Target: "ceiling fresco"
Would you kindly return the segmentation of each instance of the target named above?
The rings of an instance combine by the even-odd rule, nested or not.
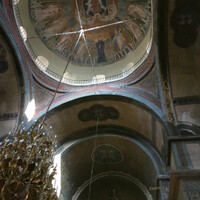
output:
[[[116,147],[112,145],[107,144],[103,144],[98,146],[93,150],[93,151],[91,155],[92,160],[97,163],[100,164],[118,164],[122,162],[124,158],[124,157],[121,151]]]
[[[110,119],[118,119],[120,114],[119,115],[119,111],[113,107],[107,107],[100,104],[94,104],[96,105],[92,105],[90,108],[81,110],[78,115],[79,120],[84,121],[82,122],[87,122],[91,120],[92,120],[96,121],[97,119],[101,121],[104,121]]]
[[[126,57],[126,55],[135,50],[144,38],[149,28],[151,20],[151,0],[117,0],[82,0],[78,1],[72,0],[29,0],[29,12],[32,23],[38,36],[47,47],[57,55],[63,59],[68,60],[70,53],[73,52],[71,63],[81,66],[99,66],[111,64]],[[80,30],[84,34],[79,38]]]

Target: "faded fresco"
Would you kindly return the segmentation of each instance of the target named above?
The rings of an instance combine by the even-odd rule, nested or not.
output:
[[[69,53],[73,50],[79,35],[79,31],[83,28],[86,39],[85,41],[82,36],[74,52],[72,63],[84,66],[91,66],[91,61],[88,52],[89,51],[93,60],[94,65],[98,66],[99,64],[104,65],[115,62],[125,57],[129,53],[135,50],[144,37],[149,27],[151,20],[151,0],[76,0],[30,0],[29,5],[29,10],[32,22],[38,35],[48,48],[65,59],[69,57]],[[86,47],[86,42],[88,45],[88,50]]]
[[[113,187],[111,189],[110,197],[109,195],[109,200],[121,200],[119,193],[117,188]]]
[[[93,152],[92,153],[91,157],[94,162],[101,164],[118,164],[122,162],[124,158],[124,157],[122,153],[119,149],[114,146],[108,144],[104,144],[95,148]]]

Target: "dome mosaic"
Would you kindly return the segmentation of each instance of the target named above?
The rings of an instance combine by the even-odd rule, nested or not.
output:
[[[62,75],[62,70],[71,55],[69,66],[64,78],[74,80],[92,80],[96,75],[105,76],[104,81],[110,77],[121,74],[128,69],[133,68],[132,72],[137,68],[136,64],[144,58],[151,40],[151,0],[141,0],[137,1],[133,0],[61,0],[21,0],[19,1],[14,1],[16,17],[22,36],[26,35],[24,40],[35,62],[39,68],[47,73],[51,71],[58,75]],[[30,18],[27,20],[26,12]]]

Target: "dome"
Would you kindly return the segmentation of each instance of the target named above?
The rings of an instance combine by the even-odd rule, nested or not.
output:
[[[144,61],[148,56],[151,47],[152,39],[151,12],[151,0],[145,0],[136,1],[132,0],[64,0],[39,0],[19,1],[15,0],[14,5],[15,15],[24,43],[37,67],[49,76],[57,80],[62,78],[62,82],[73,85],[84,85],[113,81],[121,79],[133,73]]]

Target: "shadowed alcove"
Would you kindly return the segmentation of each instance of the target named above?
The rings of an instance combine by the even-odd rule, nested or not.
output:
[[[149,191],[149,188],[156,187],[157,181],[157,177],[162,176],[167,174],[165,166],[158,152],[148,143],[143,139],[137,136],[129,137],[125,131],[102,129],[97,137],[91,136],[71,141],[63,145],[58,149],[57,156],[60,156],[60,165],[58,162],[59,172],[58,174],[60,182],[61,195],[61,199],[71,199],[76,200],[87,199],[89,194],[90,198],[95,200],[116,198],[128,200],[133,198],[139,200],[148,200],[156,198],[156,192]],[[89,134],[95,134],[95,130],[89,130]]]

